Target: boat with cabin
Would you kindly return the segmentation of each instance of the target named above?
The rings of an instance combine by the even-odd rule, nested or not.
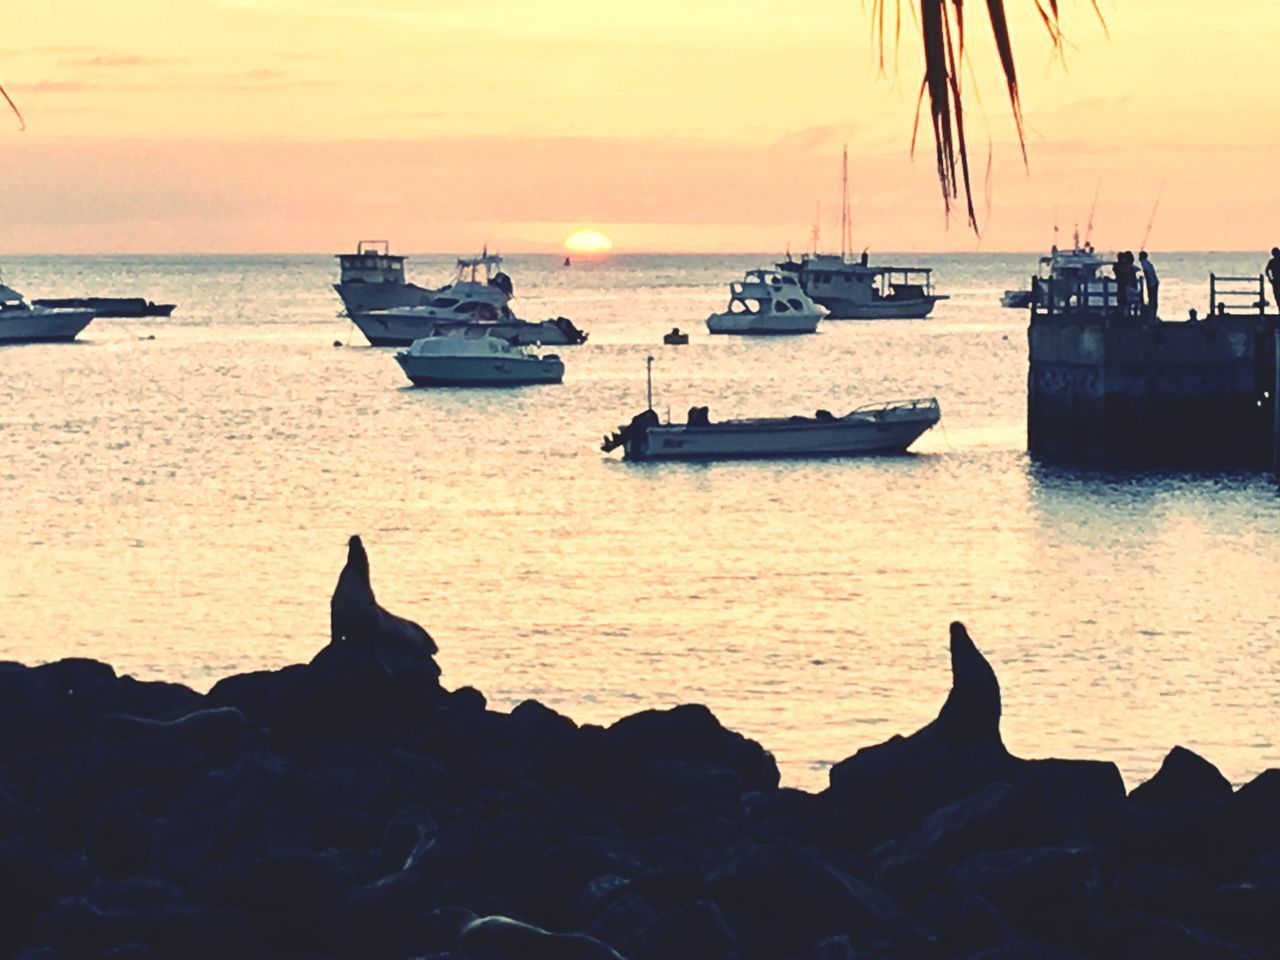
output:
[[[841,252],[837,255],[818,253],[818,227],[813,228],[813,252],[795,260],[788,251],[785,260],[776,264],[779,270],[797,277],[805,293],[816,303],[827,310],[827,319],[923,319],[928,317],[937,303],[950,297],[934,291],[931,267],[871,265],[868,252],[864,249],[857,260],[853,260],[852,227],[848,174],[847,145],[843,153],[842,184]]]
[[[709,316],[707,322],[709,333],[716,334],[757,335],[785,335],[814,333],[825,313],[804,292],[797,278],[780,271],[758,269],[747,271],[743,280],[730,284],[730,300],[726,310]]]
[[[541,321],[526,321],[514,316],[508,308],[498,312],[482,301],[460,300],[454,297],[441,297],[424,306],[353,314],[351,319],[373,346],[406,346],[421,338],[457,334],[492,336],[519,345],[577,345],[586,341],[589,336],[564,316]]]
[[[564,362],[554,354],[538,354],[529,348],[515,345],[505,340],[483,335],[454,334],[420,339],[413,342],[408,350],[397,352],[396,359],[414,386],[511,386],[563,382]]]
[[[1033,305],[1046,308],[1050,306],[1048,299],[1051,295],[1056,302],[1052,305],[1060,309],[1067,306],[1069,300],[1081,291],[1102,295],[1107,280],[1112,279],[1098,276],[1099,270],[1112,266],[1112,259],[1099,254],[1087,240],[1082,245],[1078,229],[1073,235],[1073,247],[1069,250],[1060,250],[1054,243],[1050,255],[1039,258],[1037,281],[1032,289],[1005,291],[1001,298],[1001,305],[1006,308],[1025,309]]]
[[[439,296],[453,296],[461,300],[482,301],[501,310],[513,297],[513,286],[510,277],[501,271],[502,257],[484,250],[478,257],[457,259],[454,280],[439,288],[425,288],[406,281],[404,265],[406,256],[390,254],[388,241],[383,240],[359,240],[355,253],[339,254],[340,280],[334,287],[350,316],[369,311],[421,306]]]
[[[70,308],[55,308],[29,305],[16,290],[0,282],[0,344],[73,341],[95,318],[95,314],[89,310]]]

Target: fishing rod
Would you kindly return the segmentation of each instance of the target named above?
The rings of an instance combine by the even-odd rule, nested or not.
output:
[[[1157,214],[1162,198],[1164,186],[1162,184],[1155,200],[1139,249],[1142,250],[1146,248],[1147,242],[1152,231]]]

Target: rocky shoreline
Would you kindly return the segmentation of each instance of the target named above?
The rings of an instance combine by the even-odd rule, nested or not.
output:
[[[136,681],[90,659],[0,668],[0,956],[28,959],[368,958],[372,960],[852,960],[856,958],[1274,957],[1280,943],[1280,771],[1271,769],[1237,790],[1205,759],[1175,747],[1155,777],[1129,792],[1111,762],[1017,759],[1001,743],[998,679],[961,624],[951,625],[952,689],[936,720],[914,734],[861,750],[832,769],[829,788],[817,794],[781,787],[773,756],[696,705],[642,712],[605,727],[581,725],[531,700],[498,714],[475,689],[443,690],[427,631],[377,606],[363,545],[354,537],[332,603],[332,641],[308,664],[226,678],[203,696],[181,685]]]

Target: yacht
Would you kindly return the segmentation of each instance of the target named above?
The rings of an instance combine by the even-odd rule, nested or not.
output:
[[[0,343],[17,343],[63,341],[72,341],[95,317],[93,310],[54,308],[28,305],[17,291],[0,282]]]
[[[518,319],[507,307],[497,311],[490,303],[441,295],[421,306],[367,312],[352,315],[351,319],[373,346],[406,346],[421,338],[455,333],[493,336],[520,345],[576,345],[585,342],[589,336],[567,318],[561,317],[537,322]]]
[[[396,353],[396,359],[415,386],[509,386],[531,384],[559,383],[563,381],[564,365],[558,356],[551,354],[539,355],[530,349],[491,336],[448,335],[425,338],[414,341],[408,350]]]
[[[421,306],[439,295],[451,294],[461,299],[482,301],[500,309],[506,306],[514,294],[510,278],[500,270],[503,258],[484,249],[479,257],[457,259],[454,280],[439,289],[424,288],[405,281],[404,256],[390,254],[388,241],[359,241],[355,253],[339,254],[340,280],[334,287],[350,316],[369,311]]]
[[[92,311],[96,317],[118,318],[170,317],[177,306],[174,304],[161,304],[139,297],[67,297],[63,298],[39,298],[32,301],[33,305],[39,307],[79,309]]]
[[[762,335],[806,334],[815,332],[824,312],[804,292],[796,277],[779,271],[758,269],[747,271],[743,280],[730,284],[730,300],[726,311],[709,315],[707,322],[708,331],[713,334]]]
[[[841,418],[821,409],[812,416],[800,416],[712,421],[707,406],[690,409],[685,423],[662,423],[651,407],[603,441],[602,448],[606,453],[621,447],[627,461],[768,458],[837,457],[860,455],[904,453],[920,436],[940,421],[940,408],[936,398],[923,398],[861,406]]]

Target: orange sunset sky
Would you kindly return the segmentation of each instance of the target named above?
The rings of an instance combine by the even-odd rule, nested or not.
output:
[[[849,143],[856,245],[895,250],[1041,250],[1051,242],[1053,223],[1083,222],[1099,189],[1094,239],[1105,248],[1137,246],[1159,195],[1153,249],[1263,249],[1280,242],[1280,108],[1270,65],[1280,44],[1278,0],[1102,0],[1106,33],[1085,0],[1064,0],[1065,62],[1055,58],[1031,0],[1009,0],[1029,133],[1030,171],[1023,170],[981,3],[970,3],[970,123],[980,194],[991,142],[992,171],[982,239],[943,216],[926,130],[914,162],[908,154],[920,67],[916,24],[906,9],[897,63],[890,36],[886,74],[878,73],[868,0],[706,0],[488,0],[476,3],[411,0],[33,0],[5,4],[0,79],[28,118],[25,134],[10,116],[0,120],[0,252],[334,251],[369,236],[388,237],[399,250],[456,252],[487,244],[509,251],[555,250],[576,227],[599,228],[622,251],[772,251],[807,247],[816,201],[822,200],[824,236],[838,246],[840,148]]]

